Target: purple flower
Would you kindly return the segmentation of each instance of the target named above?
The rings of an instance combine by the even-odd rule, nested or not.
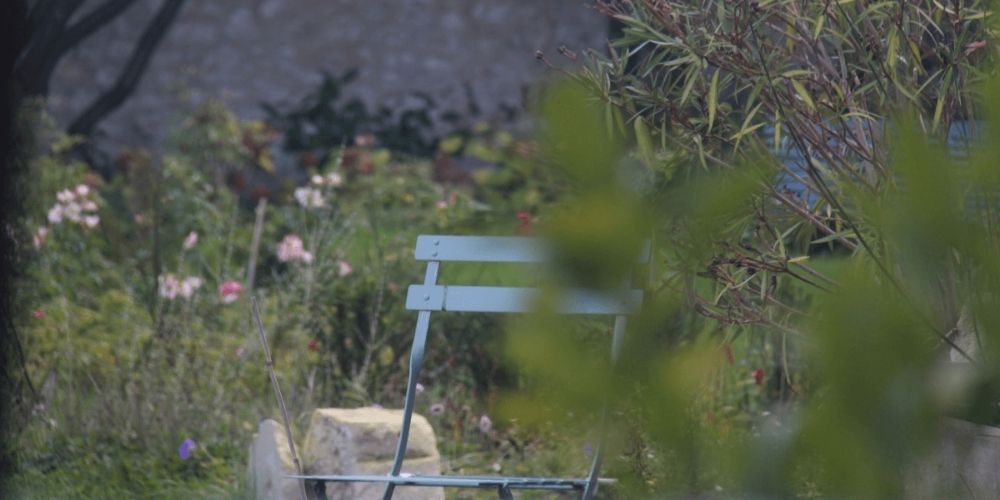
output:
[[[439,403],[435,403],[430,406],[429,410],[431,415],[440,415],[445,412],[445,408],[443,404]]]
[[[591,444],[589,442],[585,442],[583,446],[583,450],[585,454],[588,458],[593,456],[593,449]]]
[[[178,449],[179,457],[180,455],[181,460],[188,460],[192,455],[194,451],[198,446],[194,440],[187,438],[182,443]]]
[[[486,415],[481,415],[479,422],[479,430],[483,433],[487,433],[491,430],[492,426],[492,422],[490,418]]]

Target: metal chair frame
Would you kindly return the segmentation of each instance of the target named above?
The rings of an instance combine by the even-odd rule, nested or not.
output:
[[[443,285],[437,283],[441,262],[522,263],[540,263],[549,260],[544,242],[536,238],[520,237],[458,236],[422,235],[417,238],[415,259],[427,262],[424,282],[409,286],[405,308],[418,312],[409,365],[409,377],[405,399],[402,425],[392,468],[388,475],[293,475],[289,477],[319,482],[319,491],[326,482],[372,482],[387,483],[383,499],[390,500],[397,486],[453,487],[468,488],[496,488],[500,499],[513,499],[512,489],[562,490],[580,490],[584,499],[593,499],[599,485],[614,482],[598,476],[604,450],[605,439],[603,429],[607,420],[607,404],[603,409],[601,434],[587,478],[569,478],[432,475],[400,474],[407,445],[416,392],[416,386],[424,359],[431,312],[446,312],[524,313],[530,311],[537,288]],[[560,313],[615,316],[611,355],[612,365],[617,361],[626,326],[626,316],[639,308],[643,298],[642,290],[629,289],[630,284],[627,280],[622,290],[612,292],[578,289],[566,291],[558,308]],[[649,249],[647,244],[638,261],[645,264],[649,259]]]

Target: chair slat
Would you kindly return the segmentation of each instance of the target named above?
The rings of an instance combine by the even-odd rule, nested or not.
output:
[[[416,260],[483,262],[510,262],[519,263],[541,262],[546,260],[546,249],[539,239],[527,237],[458,236],[420,235],[417,239],[415,255]]]
[[[535,288],[443,285],[410,285],[405,306],[410,310],[435,311],[513,313],[531,312],[539,291]],[[618,292],[612,292],[583,289],[571,289],[564,291],[557,308],[559,313],[568,314],[617,315],[634,313],[641,305],[644,292],[635,289]]]
[[[422,235],[417,238],[415,254],[416,260],[441,261],[487,262],[499,262],[522,263],[543,262],[549,260],[549,253],[546,245],[542,239],[530,237],[464,236]],[[648,241],[644,244],[637,262],[648,263],[650,254],[650,246]]]

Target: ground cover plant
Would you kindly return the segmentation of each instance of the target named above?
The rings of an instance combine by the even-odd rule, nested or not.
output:
[[[296,424],[304,426],[312,407],[374,405],[396,406],[402,391],[412,323],[402,305],[407,285],[419,280],[420,268],[411,258],[414,239],[419,232],[460,232],[479,227],[511,235],[530,224],[530,214],[519,217],[513,206],[478,203],[470,196],[473,187],[435,182],[429,162],[391,162],[387,153],[367,146],[352,147],[349,153],[373,159],[369,170],[361,172],[342,165],[346,150],[332,155],[297,182],[263,188],[236,185],[230,180],[266,171],[268,132],[262,123],[238,121],[223,108],[212,102],[194,111],[162,157],[138,149],[126,152],[116,161],[121,173],[107,182],[70,157],[74,139],[56,134],[32,162],[32,205],[24,227],[25,275],[17,298],[25,364],[25,402],[17,444],[21,470],[13,485],[22,496],[226,496],[240,493],[248,441],[260,418],[277,415],[258,347],[249,325],[248,295],[257,295]],[[432,371],[425,378],[421,411],[431,416],[458,466],[488,468],[502,456],[489,415],[497,384],[504,376],[490,339],[469,332],[496,331],[495,323],[476,317],[458,317],[434,325],[441,346],[430,355],[436,365],[449,367],[447,375]]]

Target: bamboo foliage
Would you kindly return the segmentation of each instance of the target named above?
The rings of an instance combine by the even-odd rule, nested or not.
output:
[[[600,0],[595,7],[621,25],[621,35],[611,41],[607,56],[590,52],[576,78],[604,101],[608,129],[635,138],[643,163],[676,178],[677,155],[687,156],[701,173],[728,174],[749,164],[766,165],[772,172],[757,179],[764,196],[749,200],[754,211],[730,228],[734,238],[716,245],[707,273],[718,283],[714,296],[695,299],[704,313],[729,323],[769,323],[762,305],[774,300],[768,280],[779,274],[818,285],[824,280],[810,280],[804,254],[818,244],[866,254],[885,275],[893,275],[880,234],[868,222],[856,199],[881,196],[899,189],[889,153],[895,121],[903,115],[914,122],[927,141],[946,144],[958,129],[976,131],[978,85],[987,75],[995,49],[988,2],[979,0],[936,1],[800,0]],[[659,143],[659,154],[649,152],[652,143]]]

